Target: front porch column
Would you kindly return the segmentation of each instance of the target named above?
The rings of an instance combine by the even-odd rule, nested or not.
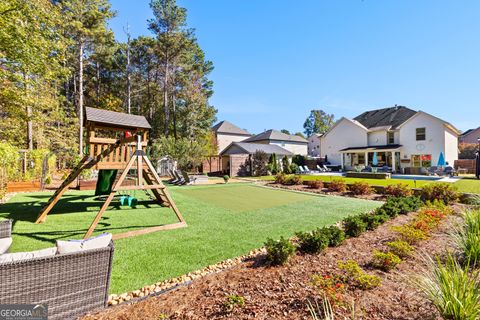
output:
[[[344,153],[341,153],[341,160],[340,158],[341,162],[341,169],[344,170]]]
[[[395,173],[396,171],[396,166],[395,151],[393,151],[391,152],[392,156],[392,164],[391,162],[392,168],[392,172]]]
[[[365,152],[365,167],[369,166],[368,165],[368,152]]]

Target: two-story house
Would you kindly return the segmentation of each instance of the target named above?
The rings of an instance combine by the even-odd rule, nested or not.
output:
[[[479,143],[480,135],[480,127],[479,127],[475,129],[470,129],[461,134],[459,138],[459,142],[462,143],[471,144],[475,144]]]
[[[460,132],[451,124],[434,116],[422,111],[415,111],[403,106],[397,106],[389,108],[380,109],[365,112],[353,119],[342,118],[336,122],[330,130],[321,137],[321,153],[332,165],[339,165],[346,170],[350,170],[356,167],[371,166],[375,155],[379,166],[390,166],[394,172],[402,172],[403,168],[411,167],[416,168],[436,166],[442,152],[446,161],[453,165],[454,161],[458,159],[458,136]]]
[[[286,134],[276,130],[271,129],[261,133],[244,140],[243,142],[250,143],[263,144],[267,144],[276,145],[294,154],[306,156],[308,153],[308,141],[304,138],[296,135],[292,135]]]
[[[211,128],[214,134],[217,143],[218,153],[219,154],[227,147],[233,142],[239,142],[244,140],[252,136],[250,133],[245,130],[240,128],[232,123],[225,120],[218,123]]]
[[[320,157],[321,155],[321,149],[320,151],[321,145],[321,140],[322,134],[313,133],[310,137],[307,138],[308,142],[308,155],[312,157]]]

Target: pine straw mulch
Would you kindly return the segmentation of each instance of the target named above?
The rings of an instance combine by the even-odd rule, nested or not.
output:
[[[367,232],[357,238],[348,239],[338,248],[330,248],[317,255],[296,255],[286,266],[270,267],[264,265],[264,257],[260,256],[253,260],[245,262],[226,271],[196,280],[190,285],[160,296],[148,298],[137,302],[111,307],[97,314],[88,315],[83,319],[312,319],[306,307],[308,300],[321,299],[321,295],[310,284],[312,275],[320,274],[337,269],[338,260],[355,259],[368,273],[378,275],[382,280],[382,284],[375,289],[364,291],[357,289],[348,291],[347,296],[355,301],[355,319],[442,319],[435,307],[408,280],[421,273],[425,265],[422,254],[426,252],[431,255],[440,254],[453,245],[447,233],[460,218],[454,215],[447,217],[429,239],[420,243],[414,256],[401,263],[396,271],[388,273],[372,269],[368,267],[373,249],[385,249],[384,243],[393,239],[395,234],[389,228],[393,225],[400,225],[406,223],[414,217],[415,213],[395,218],[387,222],[376,230]],[[228,296],[233,294],[244,296],[245,305],[230,312],[225,312],[223,306]],[[340,315],[339,319],[350,319],[351,312],[345,308],[336,308],[336,312]]]

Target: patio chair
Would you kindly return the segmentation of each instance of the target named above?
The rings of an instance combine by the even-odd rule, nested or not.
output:
[[[310,174],[313,172],[308,168],[309,167],[305,165],[303,168],[304,168],[305,175],[306,174]]]
[[[179,178],[173,183],[176,185],[182,185],[186,184],[186,181],[183,175],[183,172],[180,170],[175,170],[175,175]]]
[[[306,172],[303,167],[299,165],[297,171],[298,174],[305,174]]]
[[[372,167],[368,166],[365,167],[365,168],[360,171],[362,172],[372,172]]]
[[[321,167],[317,164],[316,166],[319,172],[326,172],[326,170],[325,169]]]
[[[322,166],[326,173],[327,172],[330,172],[333,171],[324,164],[322,164]]]
[[[167,171],[170,177],[170,178],[171,179],[167,180],[170,184],[171,183],[178,178],[175,175],[173,170],[172,169],[168,169]]]
[[[458,174],[456,170],[451,166],[446,166],[444,171],[446,176],[447,175],[448,175],[452,177],[454,176],[458,176]]]

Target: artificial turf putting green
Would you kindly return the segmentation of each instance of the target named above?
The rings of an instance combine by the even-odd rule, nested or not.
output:
[[[245,184],[226,185],[174,187],[169,188],[176,203],[188,224],[187,228],[164,231],[123,239],[115,241],[115,250],[111,286],[111,293],[120,293],[140,288],[162,280],[172,278],[223,260],[245,254],[252,249],[260,247],[268,237],[277,239],[281,236],[292,236],[295,232],[309,230],[334,223],[349,215],[360,213],[378,207],[382,203],[350,198],[301,194],[280,190],[274,190]],[[6,204],[0,206],[0,218],[15,218],[13,232],[14,243],[11,251],[24,251],[42,248],[54,245],[55,239],[81,238],[95,215],[101,203],[93,200],[92,192],[70,191],[57,205],[44,224],[35,225],[34,221],[39,211],[51,193],[18,194]],[[137,209],[112,206],[105,214],[96,231],[117,233],[167,222],[174,217],[171,210],[140,202]]]

